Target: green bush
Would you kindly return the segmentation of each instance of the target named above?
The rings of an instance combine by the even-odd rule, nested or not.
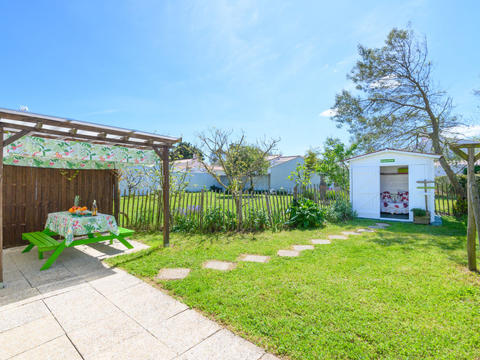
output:
[[[181,215],[176,215],[174,218],[172,229],[173,232],[182,232],[191,233],[195,232],[199,230],[198,222],[196,219],[189,216]]]
[[[414,208],[410,210],[412,211],[414,216],[419,217],[423,217],[427,215],[427,214],[425,209],[418,208]]]
[[[324,221],[324,213],[316,203],[309,199],[303,198],[298,199],[300,200],[293,200],[290,206],[287,210],[287,214],[288,218],[287,225],[293,228],[307,229],[322,226]]]
[[[263,210],[257,210],[251,207],[247,212],[246,216],[243,222],[244,228],[253,231],[261,231],[265,230],[268,226],[268,217],[267,213]]]
[[[234,213],[229,210],[224,210],[218,207],[216,208],[207,209],[205,213],[203,218],[202,231],[206,233],[211,233],[223,231],[231,231],[235,230],[236,226],[236,218]]]
[[[332,223],[336,223],[343,222],[350,220],[356,217],[356,214],[351,205],[350,201],[340,198],[330,204],[327,209],[325,214],[326,220]]]

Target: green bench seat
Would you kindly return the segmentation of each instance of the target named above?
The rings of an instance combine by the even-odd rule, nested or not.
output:
[[[127,228],[118,227],[119,232],[119,236],[126,237],[133,235],[135,232],[134,230],[126,229]]]
[[[31,232],[22,234],[22,239],[30,242],[26,249],[23,250],[23,252],[27,252],[31,250],[35,246],[37,246],[39,254],[39,258],[42,259],[43,257],[43,252],[48,251],[55,250],[61,243],[54,239],[49,235],[55,235],[55,233],[49,232]]]

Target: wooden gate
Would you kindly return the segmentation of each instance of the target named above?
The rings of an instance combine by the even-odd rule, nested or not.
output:
[[[118,185],[115,174],[110,170],[73,170],[14,166],[4,165],[3,207],[3,239],[5,248],[26,244],[20,237],[23,232],[43,230],[48,213],[66,210],[72,206],[75,195],[80,195],[81,204],[90,208],[94,199],[96,199],[101,213],[113,214],[113,205]]]

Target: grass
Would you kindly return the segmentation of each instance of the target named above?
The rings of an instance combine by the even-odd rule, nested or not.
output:
[[[341,226],[330,225],[320,230],[271,233],[206,236],[189,236],[174,234],[169,249],[159,248],[161,237],[157,234],[141,234],[136,238],[153,246],[150,250],[114,258],[108,261],[152,282],[160,267],[189,267],[193,271],[184,280],[156,283],[188,305],[196,308],[239,334],[276,354],[292,359],[395,359],[472,359],[480,357],[480,292],[478,275],[465,270],[465,224],[444,218],[444,226],[437,227],[398,223],[378,232],[334,241],[329,245],[317,245],[314,251],[306,251],[296,258],[280,258],[274,255],[280,249],[286,249],[293,244],[308,244],[310,239],[318,238],[367,225],[372,222],[357,220]],[[240,263],[236,269],[227,273],[202,269],[201,264],[207,260],[214,259],[234,261],[242,253],[271,255],[273,259],[268,264]]]

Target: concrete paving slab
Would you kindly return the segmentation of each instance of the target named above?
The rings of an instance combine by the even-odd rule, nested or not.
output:
[[[264,350],[241,338],[235,335],[226,329],[223,329],[218,332],[180,356],[179,356],[178,360],[226,360],[258,360],[265,354]]]
[[[190,309],[180,313],[168,319],[149,329],[153,334],[170,348],[174,350],[177,354],[181,354],[199,343],[221,329],[219,325],[200,314],[194,310]]]
[[[44,299],[45,303],[57,320],[67,332],[84,327],[88,325],[113,316],[121,316],[121,311],[115,305],[110,302],[102,295],[90,287],[82,287],[77,289],[51,297]]]
[[[142,283],[113,294],[104,295],[123,311],[138,322],[147,329],[157,325],[159,321],[165,320],[189,308],[188,307],[164,293],[156,289],[149,285],[142,282]]]
[[[3,289],[0,289],[0,306],[4,311],[8,308],[16,307],[24,304],[30,302],[40,299],[42,298],[39,292],[36,288],[29,288],[13,292],[9,292],[8,289],[9,283],[6,284],[7,287]]]
[[[19,270],[10,268],[11,267],[4,266],[4,269],[11,269],[4,272],[4,276],[3,278],[5,283],[23,279],[24,277],[22,273]]]
[[[328,235],[328,239],[333,240],[347,240],[348,238],[347,236],[343,235]]]
[[[54,339],[64,334],[63,330],[51,315],[50,316],[41,318],[1,333],[0,334],[0,338],[1,350],[3,354],[8,354],[9,357],[19,354],[34,348],[46,342]]]
[[[83,360],[75,348],[65,335],[64,335],[45,343],[25,352],[15,356],[10,360],[33,360],[31,359],[40,360]]]
[[[89,357],[116,346],[130,338],[141,333],[147,332],[133,320],[124,314],[120,313],[70,332],[68,332],[68,336],[83,357]]]
[[[361,229],[357,229],[354,231],[361,233],[365,232],[369,233],[373,233],[376,231],[372,229],[359,228]]]
[[[2,311],[0,307],[0,333],[25,324],[49,315],[51,314],[43,302],[38,300],[31,303],[25,304],[21,306]]]
[[[76,276],[76,277],[64,279],[57,282],[53,282],[43,285],[37,287],[38,291],[43,295],[43,298],[49,297],[57,295],[74,290],[78,288],[89,286],[81,277]]]
[[[125,289],[143,282],[139,279],[124,272],[117,273],[111,272],[109,276],[101,276],[90,281],[88,281],[90,285],[94,287],[96,290],[105,295],[114,293]]]
[[[311,242],[312,244],[316,245],[331,244],[331,241],[326,239],[312,239]]]
[[[100,353],[85,357],[86,360],[168,360],[176,358],[176,353],[154,337],[147,333],[142,333],[135,336],[122,343]]]
[[[368,226],[369,229],[380,229],[382,230],[386,228],[382,226],[371,225],[373,226]]]
[[[228,271],[233,270],[236,266],[238,264],[231,262],[215,260],[211,260],[206,262],[202,265],[202,268],[206,269],[210,269],[222,271]]]
[[[162,268],[158,273],[156,277],[156,279],[161,280],[180,280],[184,278],[189,274],[191,270],[188,268]]]
[[[379,222],[381,223],[376,223],[377,226],[388,227],[391,225],[387,223],[383,223]]]
[[[23,273],[25,277],[31,285],[32,287],[36,287],[63,280],[76,277],[72,272],[71,272],[64,266],[60,264],[56,264],[56,266],[53,266],[47,270],[41,271],[38,268],[32,271],[25,272]]]
[[[250,262],[265,263],[269,262],[270,258],[269,256],[260,255],[250,254],[243,254],[239,256],[238,261]]]
[[[361,233],[354,231],[345,231],[341,232],[342,234],[347,236],[352,235],[362,235]]]
[[[293,250],[298,251],[310,250],[314,250],[314,246],[312,245],[293,245],[292,248]]]
[[[297,257],[300,253],[299,251],[293,250],[279,250],[277,253],[278,256],[283,257]]]

